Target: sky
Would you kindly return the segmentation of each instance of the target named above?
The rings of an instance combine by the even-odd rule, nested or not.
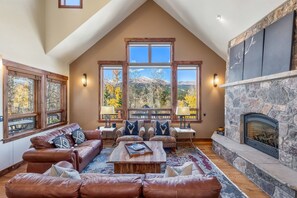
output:
[[[132,78],[143,76],[145,77],[152,78],[154,77],[154,74],[159,73],[160,77],[164,80],[170,82],[171,80],[170,56],[170,45],[152,45],[151,50],[151,63],[157,65],[161,63],[164,64],[168,64],[168,66],[153,66],[155,67],[147,66],[137,66],[137,63],[148,63],[149,61],[148,59],[149,49],[147,45],[133,45],[129,47],[129,57],[130,63],[134,65],[129,69],[129,77]],[[185,69],[178,70],[178,81],[196,81],[196,73],[197,73],[195,68],[191,68]],[[110,79],[112,78],[112,70],[105,70],[104,77]]]

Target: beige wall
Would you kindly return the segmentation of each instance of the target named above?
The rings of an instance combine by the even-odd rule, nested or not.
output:
[[[45,27],[44,23],[45,19],[45,0],[0,0],[0,9],[1,7],[0,16],[0,54],[3,58],[30,66],[68,76],[70,66],[46,55],[44,50],[45,32]],[[22,161],[22,153],[29,148],[31,135],[28,137],[24,138],[4,144],[0,142],[0,148],[1,152],[0,159],[0,171],[18,162]],[[3,107],[2,102],[3,78],[0,78],[0,114],[2,117]],[[3,122],[0,122],[0,140],[3,138]],[[2,65],[0,65],[0,76],[2,76]]]
[[[139,37],[139,38],[148,37],[166,37],[172,37],[176,38],[175,47],[175,61],[190,60],[201,60],[203,61],[201,78],[202,99],[202,117],[203,122],[199,124],[192,124],[193,128],[199,131],[198,137],[209,138],[214,130],[218,127],[224,125],[224,90],[221,88],[214,88],[211,83],[212,78],[214,73],[219,74],[220,82],[224,82],[225,61],[216,54],[157,5],[152,1],[148,1],[126,19],[118,26],[75,61],[70,66],[70,110],[70,122],[78,122],[84,129],[93,129],[101,124],[97,122],[98,116],[98,69],[97,60],[125,60],[125,45],[124,38]],[[88,87],[83,87],[81,83],[81,77],[83,73],[87,73],[88,77]],[[203,116],[204,112],[207,116]]]
[[[46,51],[48,52],[64,39],[71,33],[87,20],[94,14],[107,4],[111,0],[83,0],[83,9],[76,9],[58,8],[58,0],[45,0],[46,2],[46,42]]]

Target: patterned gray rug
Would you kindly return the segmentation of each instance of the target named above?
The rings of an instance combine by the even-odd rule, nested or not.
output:
[[[178,166],[182,165],[186,162],[190,161],[197,162],[203,171],[208,175],[217,177],[220,182],[222,186],[221,197],[226,198],[236,198],[247,197],[220,169],[200,150],[196,147],[197,148],[189,147],[184,147],[176,150],[176,152],[172,152],[171,150],[166,150],[167,155],[167,159],[166,163],[162,168],[162,172],[165,172],[165,166],[167,165],[174,166]],[[113,174],[113,163],[107,163],[109,156],[113,150],[113,148],[104,148],[100,154],[94,158],[92,162],[81,172],[86,173],[98,173]]]

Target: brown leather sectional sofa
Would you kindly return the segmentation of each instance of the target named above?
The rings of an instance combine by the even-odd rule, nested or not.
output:
[[[83,131],[85,136],[87,140],[78,146],[74,146],[73,140],[71,140],[70,133],[81,128],[77,123],[73,123],[66,126],[60,129],[53,131],[49,133],[31,138],[32,147],[23,154],[24,161],[28,162],[27,172],[42,173],[51,167],[51,165],[56,163],[60,161],[67,161],[71,163],[75,169],[81,172],[86,165],[97,155],[100,153],[103,147],[103,142],[101,138],[100,131],[96,130]],[[72,147],[71,149],[65,149],[57,148],[49,142],[57,136],[62,134],[65,134],[70,143]]]
[[[220,196],[221,185],[215,177],[206,176],[196,163],[193,170],[193,175],[178,177],[164,178],[162,174],[100,174],[92,173],[80,174],[81,180],[72,179],[48,176],[49,170],[42,174],[34,173],[21,173],[12,178],[5,186],[6,190],[6,194],[8,198],[37,197],[41,197],[45,198],[50,197],[79,197],[83,198],[92,197],[117,198],[140,197],[155,198],[159,197],[166,198],[211,198]],[[73,168],[72,164],[64,161],[56,164],[63,167]]]

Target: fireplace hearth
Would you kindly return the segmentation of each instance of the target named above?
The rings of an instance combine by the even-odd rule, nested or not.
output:
[[[244,115],[244,143],[265,153],[278,159],[279,158],[278,143],[278,137],[279,133],[278,128],[278,121],[267,116],[263,114],[255,113],[251,113]]]

